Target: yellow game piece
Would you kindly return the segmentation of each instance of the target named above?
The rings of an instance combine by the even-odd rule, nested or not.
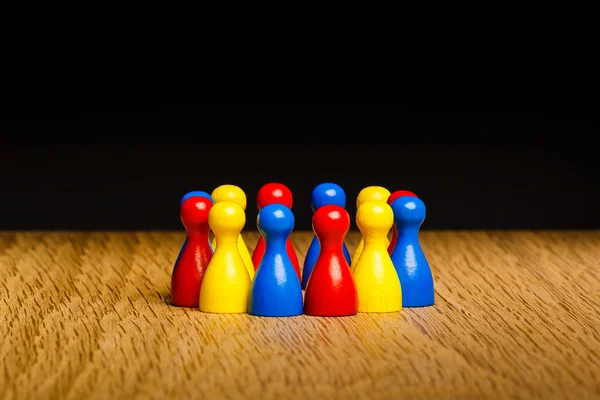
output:
[[[247,198],[244,191],[238,186],[226,184],[227,185],[222,185],[213,190],[211,196],[215,204],[224,201],[230,201],[238,204],[245,211],[247,204]],[[241,234],[238,236],[237,243],[240,254],[245,264],[251,279],[251,281],[254,277],[255,273],[254,265],[249,251]],[[216,251],[217,243],[216,235],[212,242],[212,246]]]
[[[363,204],[368,201],[378,201],[387,202],[388,198],[391,194],[389,190],[381,186],[369,186],[361,190],[357,198],[357,210]],[[350,268],[354,269],[359,259],[364,246],[364,242],[362,236],[352,257]],[[385,238],[387,246],[389,244],[389,240],[387,232]]]
[[[394,222],[394,217],[392,209],[386,202],[373,200],[363,203],[357,210],[356,223],[364,239],[364,246],[358,262],[353,270],[353,274],[357,288],[359,307],[358,312],[393,312],[402,310],[402,292],[399,278],[387,250],[386,237]]]
[[[245,192],[238,186],[227,184],[224,185],[221,185],[213,190],[211,196],[214,202],[215,203],[223,201],[231,201],[236,203],[241,206],[244,211],[247,205],[247,198]]]
[[[246,313],[248,298],[251,287],[251,280],[237,246],[237,238],[246,221],[245,213],[239,204],[229,201],[221,201],[213,205],[209,212],[208,219],[209,225],[219,243],[219,247],[215,251],[207,267],[201,286],[199,301],[199,309],[204,312],[215,313]]]
[[[354,270],[362,253],[364,246],[364,241],[362,237],[361,238],[356,248],[353,256],[352,257],[350,266],[351,270]]]

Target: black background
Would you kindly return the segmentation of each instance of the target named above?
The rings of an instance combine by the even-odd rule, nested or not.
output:
[[[0,164],[1,174],[0,229],[9,230],[182,230],[178,209],[181,196],[192,189],[210,192],[218,185],[228,183],[242,186],[248,197],[246,229],[255,229],[256,194],[261,185],[275,180],[289,185],[295,196],[296,229],[311,229],[310,193],[315,184],[328,181],[340,184],[347,191],[347,210],[354,216],[356,195],[364,186],[381,185],[392,191],[400,189],[412,190],[427,204],[427,217],[422,229],[600,229],[599,175],[596,139],[598,131],[598,96],[566,89],[497,88],[281,89],[238,88],[112,88],[99,91],[60,93],[18,93],[2,96]]]

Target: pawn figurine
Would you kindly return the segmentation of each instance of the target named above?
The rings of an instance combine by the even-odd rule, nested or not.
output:
[[[251,285],[251,280],[243,259],[240,254],[238,246],[238,237],[245,224],[245,212],[239,204],[229,201],[222,201],[214,204],[210,210],[208,218],[210,228],[213,232],[219,244],[216,248],[205,273],[200,292],[199,303],[199,309],[204,312],[213,313],[243,313],[247,312],[248,297]]]
[[[356,223],[364,239],[364,246],[360,258],[353,270],[353,274],[357,288],[359,303],[359,312],[370,312],[375,313],[400,311],[402,307],[402,293],[400,281],[387,249],[386,237],[394,222],[394,217],[392,209],[385,201],[371,201],[364,202],[357,210]]]
[[[303,300],[301,284],[297,277],[295,269],[286,249],[286,242],[294,226],[295,221],[292,211],[283,204],[272,204],[261,208],[257,218],[257,226],[265,241],[265,252],[260,263],[253,281],[248,304],[248,313],[252,315],[271,317],[286,317],[299,315],[303,313]]]
[[[346,194],[342,187],[334,183],[320,183],[313,189],[311,199],[311,205],[313,213],[322,206],[329,205],[335,205],[346,208]],[[320,252],[320,243],[315,233],[310,244],[305,257],[302,274],[302,288],[306,289],[309,278]],[[343,243],[343,248],[344,256],[348,264],[352,263],[349,252],[345,243]]]
[[[320,253],[316,262],[306,289],[305,296],[304,313],[308,315],[329,317],[355,315],[358,311],[358,301],[356,285],[343,251],[342,245],[350,227],[350,218],[348,212],[342,207],[335,205],[325,205],[316,210],[313,217],[313,229],[317,236],[320,243]]]
[[[400,280],[402,288],[403,302],[403,307],[420,307],[434,305],[434,284],[430,267],[419,242],[419,231],[426,215],[426,207],[421,199],[411,196],[402,196],[393,201],[391,206],[393,210],[395,222],[398,229],[398,240],[392,253],[391,258]]]
[[[183,196],[180,203],[182,203],[186,200],[191,197],[199,197],[197,196],[209,198],[208,199],[214,204],[214,200],[209,193],[208,193],[204,191],[190,191]]]
[[[245,192],[239,187],[234,185],[226,184],[215,188],[211,195],[213,197],[215,204],[224,201],[230,201],[239,205],[245,213],[247,202],[247,198]],[[253,279],[255,271],[252,261],[250,253],[240,231],[238,238],[238,249],[248,271],[250,278]],[[212,248],[216,249],[218,242],[216,234],[212,244]]]
[[[405,190],[400,190],[392,192],[388,198],[387,202],[390,206],[394,200],[400,197],[405,196],[418,197],[413,192]],[[398,231],[395,222],[392,227],[392,236],[390,240],[388,247],[388,254],[391,255],[396,244],[398,235]]]
[[[186,230],[186,238],[174,267],[171,280],[171,304],[176,306],[189,307],[198,307],[199,301],[199,295],[205,271],[212,257],[213,253],[208,240],[209,234],[208,215],[213,204],[209,197],[199,196],[189,196],[180,203],[180,218]]]
[[[389,199],[390,194],[389,190],[381,186],[369,186],[362,189],[357,197],[356,206],[358,211],[362,204],[368,201],[380,201],[385,202]],[[363,249],[364,244],[364,240],[362,236],[359,242],[352,257],[352,262],[350,266],[353,270],[360,257],[361,253]],[[387,232],[385,238],[386,246],[388,246]]]
[[[191,197],[204,197],[209,199],[212,205],[213,203],[214,205],[214,201],[211,196],[207,192],[201,191],[190,191],[183,196],[180,202],[180,208],[184,201]],[[187,242],[187,235],[185,239],[175,263],[175,267],[177,265],[182,254],[186,246]],[[211,243],[210,242],[210,228],[209,231],[209,237],[208,239],[211,250],[211,252],[214,252],[214,248],[213,248]]]
[[[293,204],[293,198],[291,190],[286,186],[280,183],[268,183],[261,187],[257,195],[257,207],[259,211],[264,207],[271,204],[282,204],[291,209]],[[261,235],[252,254],[252,261],[256,272],[265,251],[265,238]],[[286,243],[286,251],[291,260],[299,280],[301,282],[301,272],[298,258],[292,242],[288,236]]]

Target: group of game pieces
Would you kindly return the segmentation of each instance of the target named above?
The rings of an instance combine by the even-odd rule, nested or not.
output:
[[[356,224],[362,235],[354,255],[350,255],[345,243],[351,220],[346,208],[346,195],[342,187],[334,183],[321,183],[312,192],[313,225],[314,236],[307,251],[302,270],[290,236],[295,224],[292,193],[288,187],[280,183],[267,183],[257,193],[257,227],[261,235],[251,255],[241,234],[246,222],[247,196],[239,186],[222,184],[212,192],[194,191],[184,195],[180,203],[180,217],[186,231],[186,238],[173,269],[171,287],[171,303],[176,306],[193,307],[207,313],[241,313],[269,317],[284,317],[304,314],[316,316],[347,316],[362,312],[394,312],[406,307],[421,307],[434,305],[434,282],[429,265],[420,245],[418,235],[427,212],[423,201],[410,191],[390,191],[380,186],[370,186],[361,190],[357,198]],[[209,235],[212,230],[214,238],[211,244]]]

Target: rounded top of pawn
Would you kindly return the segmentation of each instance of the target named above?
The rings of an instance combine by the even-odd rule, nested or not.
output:
[[[211,194],[215,203],[226,201],[231,201],[236,203],[241,206],[242,209],[245,210],[247,205],[247,198],[245,192],[238,186],[229,184],[225,184],[215,188]]]
[[[392,192],[388,198],[387,203],[391,205],[393,201],[400,197],[407,196],[414,197],[418,197],[416,194],[410,191],[406,190],[398,190],[393,192]]]
[[[192,231],[196,228],[199,228],[208,223],[208,218],[209,212],[213,205],[212,201],[208,198],[203,196],[193,196],[182,202],[180,208],[180,216],[182,223],[188,232]]]
[[[257,227],[263,236],[276,235],[288,236],[293,229],[295,222],[294,214],[286,205],[280,204],[268,204],[259,211],[257,218]]]
[[[313,210],[315,210],[326,205],[336,205],[342,207],[346,207],[346,194],[343,188],[337,184],[329,182],[325,182],[318,185],[312,190],[311,203]]]
[[[394,214],[394,218],[398,225],[407,224],[421,224],[424,220],[426,216],[426,207],[423,201],[417,197],[408,196],[404,196],[396,199],[392,202],[391,207]]]
[[[191,197],[205,197],[209,199],[213,204],[215,202],[214,201],[210,194],[204,191],[191,191],[187,193],[182,197],[180,204],[183,204],[184,201]]]
[[[377,238],[386,237],[393,225],[394,221],[394,214],[390,205],[383,201],[371,200],[365,202],[357,208],[356,223],[363,237],[368,237]]]
[[[364,202],[375,200],[379,201],[386,202],[391,194],[389,190],[381,186],[369,186],[362,189],[359,193],[357,197],[357,210]]]
[[[246,221],[245,210],[238,204],[231,201],[222,201],[214,203],[209,212],[209,225],[215,236],[235,235],[236,237],[242,230]]]
[[[274,182],[272,183],[268,183],[262,186],[258,192],[257,197],[257,206],[259,210],[260,210],[267,205],[272,204],[282,204],[291,209],[293,204],[293,196],[291,191],[286,185],[279,183]]]
[[[346,209],[337,205],[332,204],[328,205],[324,205],[316,210],[313,217],[313,229],[316,235],[321,239],[343,240],[343,239],[348,232],[350,227],[350,217]]]

